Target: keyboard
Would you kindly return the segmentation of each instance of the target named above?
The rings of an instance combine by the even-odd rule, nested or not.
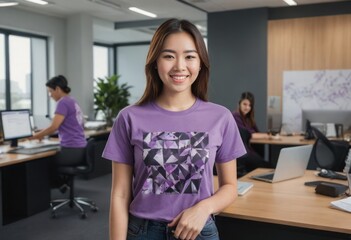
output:
[[[28,140],[21,142],[19,142],[19,148],[33,148],[44,147],[50,145],[58,146],[59,145],[59,141],[56,141],[48,139],[43,139],[42,141],[34,140]]]
[[[260,178],[269,180],[273,180],[274,173],[269,173],[271,174],[261,175]]]
[[[52,151],[56,151],[60,150],[60,146],[59,144],[57,145],[49,144],[51,145],[44,145],[39,147],[31,148],[17,148],[9,150],[7,153],[23,154],[30,155],[36,154],[44,152]]]

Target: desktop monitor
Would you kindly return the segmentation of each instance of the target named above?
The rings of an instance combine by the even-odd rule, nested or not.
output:
[[[0,111],[0,119],[4,141],[11,141],[11,147],[17,147],[18,145],[18,139],[25,138],[32,136],[32,130],[30,118],[30,111],[27,109],[23,109],[19,110],[6,110]]]
[[[342,124],[343,126],[343,131],[348,130],[351,126],[351,110],[325,110],[327,109],[321,110],[322,109],[316,110],[317,109],[312,110],[302,109],[302,121],[303,131],[306,131],[306,121],[309,120],[311,124],[312,123],[321,123],[325,124],[327,123]]]

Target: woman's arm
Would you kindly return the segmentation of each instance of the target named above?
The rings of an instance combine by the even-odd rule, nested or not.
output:
[[[129,207],[132,196],[132,174],[133,170],[132,166],[125,164],[113,162],[112,165],[112,182],[110,204],[110,240],[128,239],[127,238],[128,221]]]
[[[269,137],[270,136],[266,133],[262,132],[254,132],[256,133],[252,133],[251,136],[253,139],[268,139]]]
[[[177,216],[169,225],[172,226],[176,226],[176,229],[174,235],[176,238],[185,239],[195,239],[196,237],[201,231],[210,215],[218,213],[234,201],[237,196],[237,187],[236,164],[236,159],[225,163],[216,164],[217,171],[219,184],[219,188],[218,189],[213,196],[210,197],[201,201],[192,207],[184,211]]]
[[[56,114],[55,114],[51,123],[50,126],[42,130],[37,133],[36,133],[29,139],[41,139],[45,136],[55,133],[60,126],[64,120],[65,116],[64,115]]]

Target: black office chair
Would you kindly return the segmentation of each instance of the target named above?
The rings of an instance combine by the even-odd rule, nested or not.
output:
[[[238,158],[237,161],[237,174],[238,178],[253,170],[257,168],[268,168],[270,164],[266,161],[264,159],[256,150],[251,144],[250,142],[251,136],[251,134],[247,129],[239,127],[240,137],[241,135],[242,140],[247,152],[244,156]]]
[[[56,219],[56,211],[66,205],[72,208],[75,206],[80,210],[81,218],[86,218],[87,215],[83,207],[84,205],[89,207],[94,212],[98,211],[98,207],[96,206],[95,202],[87,198],[80,197],[76,197],[74,193],[74,180],[75,176],[79,175],[83,175],[92,172],[94,168],[95,143],[94,139],[89,139],[87,145],[85,149],[85,153],[83,158],[81,164],[72,166],[58,166],[57,171],[64,179],[67,186],[69,190],[69,199],[62,199],[52,200],[50,204],[52,212],[52,217]]]
[[[347,141],[339,140],[330,140],[321,132],[315,127],[311,127],[311,130],[316,139],[311,154],[308,166],[308,169],[316,169],[317,167],[328,170],[342,172],[345,166],[345,161],[347,157],[349,150],[350,146]]]

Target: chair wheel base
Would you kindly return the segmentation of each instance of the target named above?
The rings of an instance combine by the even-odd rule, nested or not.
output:
[[[95,202],[88,200],[90,199],[77,197],[72,200],[68,199],[63,199],[55,200],[51,201],[50,205],[51,207],[51,217],[53,218],[57,218],[57,210],[61,208],[66,205],[70,207],[71,208],[77,207],[80,211],[80,218],[83,219],[87,218],[87,215],[85,210],[83,207],[84,205],[90,207],[90,208],[92,212],[96,212],[99,210],[95,203]]]

